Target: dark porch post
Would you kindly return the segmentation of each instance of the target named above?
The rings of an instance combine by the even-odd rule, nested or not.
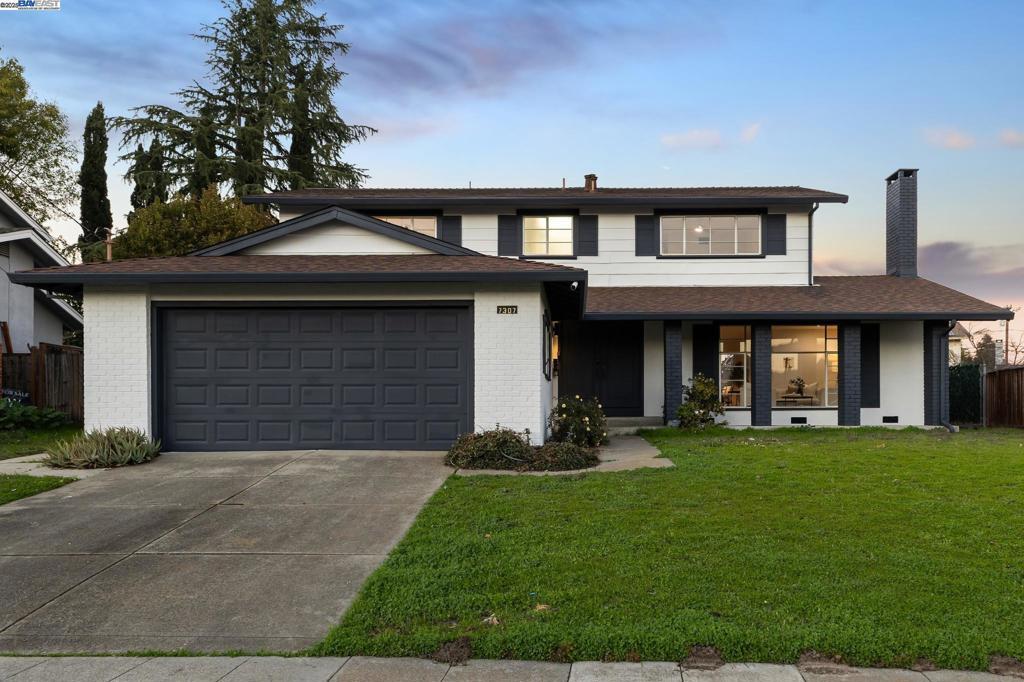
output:
[[[840,324],[838,332],[839,354],[839,387],[838,423],[842,426],[859,426],[861,422],[861,405],[862,401],[861,380],[861,326],[859,322]]]
[[[949,422],[949,389],[948,334],[951,326],[945,321],[925,321],[924,325],[924,420],[926,425],[942,425]]]
[[[664,321],[664,418],[666,425],[677,418],[677,409],[682,400],[682,323],[677,320]]]
[[[752,392],[751,401],[751,424],[755,426],[770,426],[772,421],[771,368],[771,328],[769,324],[760,323],[751,326],[751,388]]]

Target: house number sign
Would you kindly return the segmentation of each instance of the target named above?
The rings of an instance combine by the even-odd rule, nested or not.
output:
[[[497,314],[502,315],[513,315],[518,314],[518,305],[497,305]]]

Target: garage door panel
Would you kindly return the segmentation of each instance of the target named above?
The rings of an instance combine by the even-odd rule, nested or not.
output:
[[[459,433],[470,430],[471,318],[467,308],[211,309],[166,309],[161,311],[161,434],[168,449],[376,448],[429,449],[446,448]]]

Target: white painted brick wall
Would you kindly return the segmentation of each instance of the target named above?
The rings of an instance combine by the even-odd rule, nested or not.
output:
[[[85,427],[89,429],[119,426],[134,427],[150,433],[150,339],[149,296],[144,290],[101,290],[87,288],[83,297],[85,323],[84,342],[84,371]]]
[[[485,430],[499,424],[521,431],[530,429],[532,443],[542,443],[545,429],[544,392],[550,393],[550,385],[543,379],[542,356],[543,320],[542,297],[539,287],[511,289],[481,289],[474,294],[475,356],[474,422],[477,430]],[[518,305],[518,315],[499,315],[496,311],[498,305]]]

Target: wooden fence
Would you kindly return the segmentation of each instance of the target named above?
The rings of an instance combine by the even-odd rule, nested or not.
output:
[[[0,356],[0,383],[5,397],[18,398],[39,407],[48,407],[65,412],[75,421],[82,422],[84,414],[84,367],[82,349],[74,347],[42,343],[30,349],[29,353],[7,353]]]
[[[986,426],[997,426],[1024,427],[1024,366],[1002,367],[987,373],[985,379],[986,405]]]

